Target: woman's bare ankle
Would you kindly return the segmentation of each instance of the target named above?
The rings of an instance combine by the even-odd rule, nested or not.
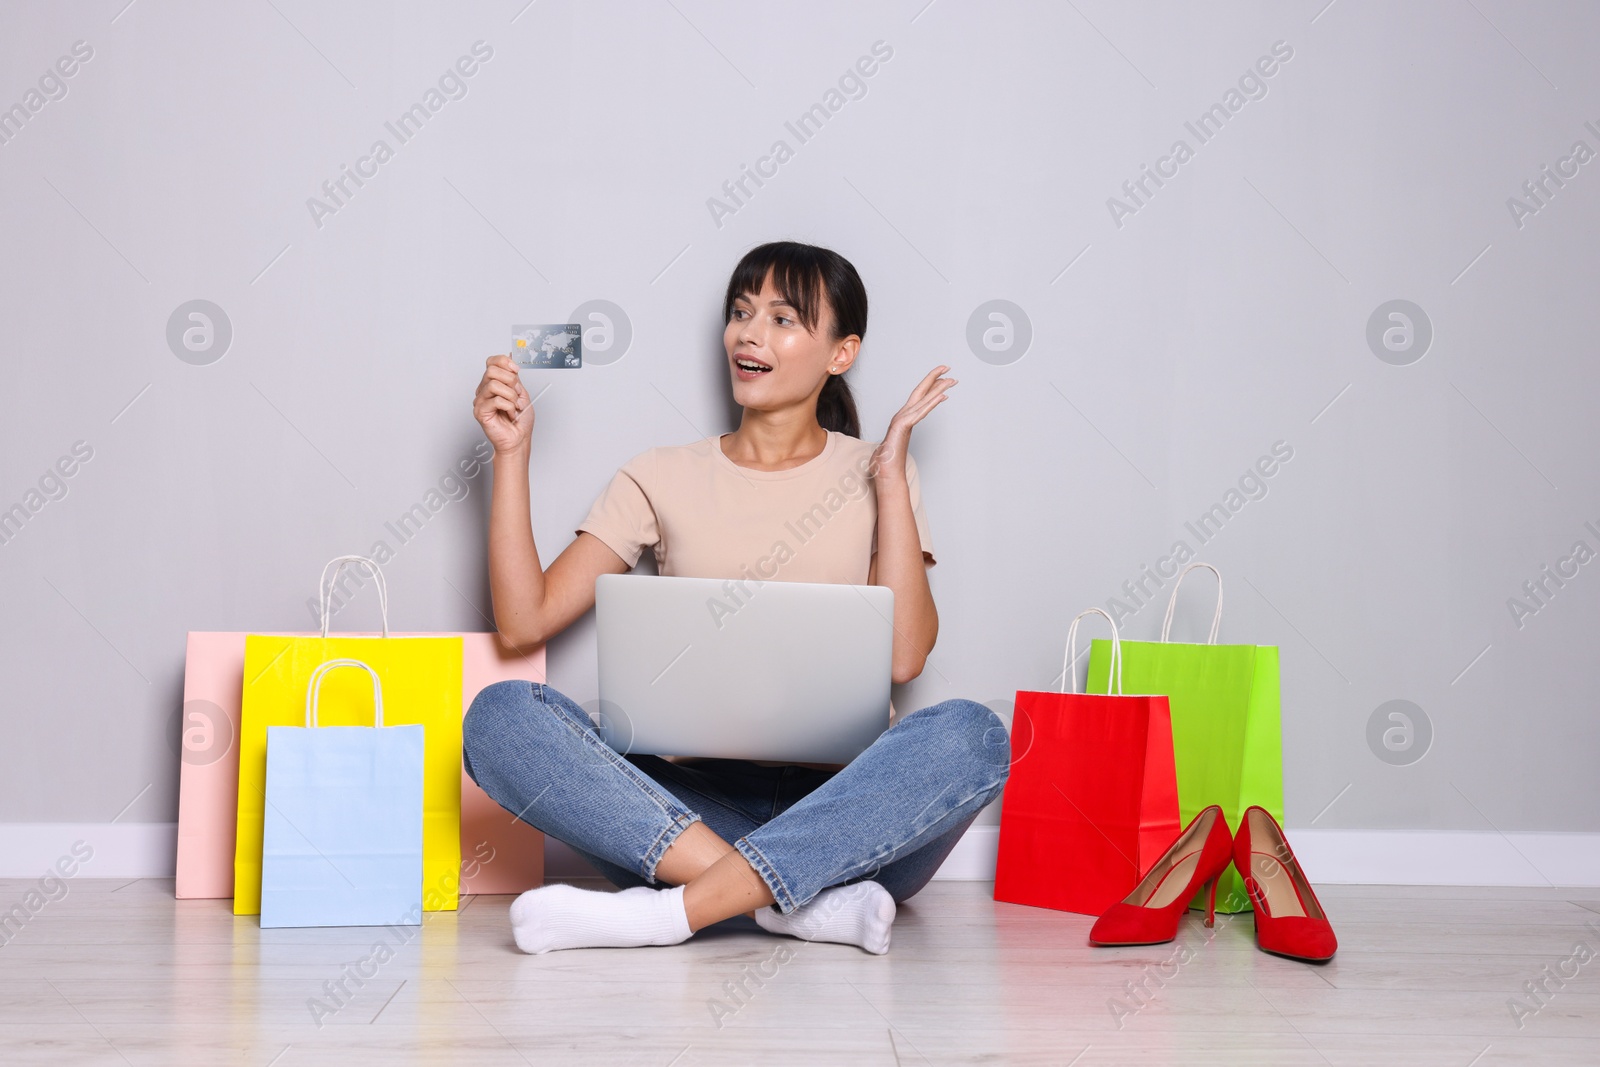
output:
[[[655,874],[657,881],[670,885],[685,885],[697,878],[725,855],[734,850],[732,845],[725,841],[701,821],[697,820],[680,832],[657,863]]]
[[[739,914],[746,914],[753,918],[755,910],[773,903],[774,899],[766,883],[743,856],[735,850],[730,851],[686,886],[684,898],[685,910],[691,930],[695,931]]]

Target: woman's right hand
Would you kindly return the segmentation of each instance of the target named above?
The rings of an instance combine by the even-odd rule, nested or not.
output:
[[[474,414],[498,456],[527,448],[535,417],[532,401],[522,383],[517,369],[509,355],[495,355],[486,359],[486,368],[474,396]]]

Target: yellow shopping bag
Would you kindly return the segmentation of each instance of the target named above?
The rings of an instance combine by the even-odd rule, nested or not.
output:
[[[268,726],[303,725],[306,688],[316,667],[330,659],[353,658],[366,662],[382,680],[385,725],[418,724],[425,727],[423,809],[423,905],[427,911],[456,910],[460,877],[460,793],[462,738],[462,638],[458,637],[392,637],[388,634],[387,593],[377,565],[361,557],[341,557],[330,563],[336,580],[345,563],[359,563],[376,578],[383,618],[382,637],[327,636],[331,586],[325,569],[322,584],[322,637],[247,634],[241,713],[239,780],[233,914],[259,914]],[[333,672],[322,686],[320,721],[325,725],[370,725],[371,680],[355,672]]]

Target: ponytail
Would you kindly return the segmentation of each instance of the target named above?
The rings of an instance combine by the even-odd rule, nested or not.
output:
[[[842,373],[830,374],[823,386],[817,402],[817,419],[824,430],[835,431],[854,438],[860,438],[860,424],[852,391]]]

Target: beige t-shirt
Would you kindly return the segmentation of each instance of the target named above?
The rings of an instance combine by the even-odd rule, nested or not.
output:
[[[876,444],[830,430],[823,452],[802,464],[782,471],[759,471],[737,465],[723,453],[718,435],[685,445],[652,448],[631,458],[615,475],[576,530],[590,532],[613,549],[631,568],[651,546],[660,575],[828,583],[866,584],[872,555],[876,552],[877,500],[868,472]],[[935,563],[916,464],[908,454],[905,467],[916,528],[926,565]]]
[[[654,448],[633,457],[616,474],[575,532],[587,531],[606,543],[632,568],[646,547],[653,547],[659,574],[667,576],[730,578],[865,585],[876,544],[877,500],[867,472],[877,445],[831,430],[823,451],[801,465],[781,471],[759,471],[737,465],[722,452],[719,435],[685,445]],[[936,564],[915,461],[907,454],[906,475],[916,528],[926,567]]]

